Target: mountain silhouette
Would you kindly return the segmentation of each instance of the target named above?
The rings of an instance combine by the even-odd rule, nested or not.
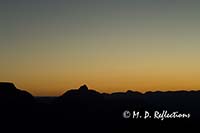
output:
[[[89,90],[87,86],[88,85],[84,85],[80,87],[79,90],[83,92],[87,92]]]
[[[102,98],[103,98],[101,94],[98,92],[94,90],[89,90],[87,86],[85,85],[82,86],[78,89],[70,90],[65,93],[60,97],[63,100],[61,101],[70,100],[83,100],[79,102],[81,102],[85,101],[89,102],[90,100],[95,101],[93,100],[98,100]]]
[[[29,104],[33,102],[34,101],[34,97],[29,93],[28,92],[17,89],[13,83],[5,82],[0,82],[0,104],[4,104],[9,103],[9,104],[13,103],[18,104]]]
[[[200,91],[174,91],[160,92],[162,91],[141,93],[136,91],[128,90],[127,92],[103,93],[98,92],[93,89],[89,89],[86,84],[77,89],[73,89],[66,91],[63,95],[56,97],[34,97],[29,93],[15,87],[14,83],[4,82],[0,82],[0,117],[2,122],[8,121],[9,125],[20,125],[22,124],[27,126],[34,125],[34,127],[29,128],[41,130],[41,128],[50,131],[55,128],[56,130],[60,129],[68,131],[78,132],[79,130],[84,131],[93,130],[89,132],[123,132],[136,131],[136,129],[142,130],[141,126],[151,128],[154,130],[160,128],[170,129],[170,128],[174,127],[178,129],[188,127],[193,128],[200,120]],[[131,111],[138,111],[142,113],[146,111],[153,115],[155,111],[161,111],[166,110],[169,112],[178,111],[182,113],[191,113],[191,118],[187,119],[167,119],[163,121],[156,119],[151,119],[147,120],[141,119],[133,119],[131,114],[130,120],[123,117],[123,112],[126,110]]]
[[[4,131],[9,132],[9,130],[13,130],[14,129],[10,127],[20,127],[21,131],[19,132],[21,132],[26,128],[23,126],[27,125],[28,128],[28,123],[34,123],[33,121],[34,111],[33,111],[35,104],[35,98],[29,93],[25,91],[19,89],[15,87],[16,86],[12,83],[6,82],[0,82],[0,124],[1,130],[6,130]],[[2,129],[5,128],[7,129]]]

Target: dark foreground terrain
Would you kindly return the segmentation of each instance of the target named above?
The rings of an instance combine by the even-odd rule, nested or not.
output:
[[[123,93],[111,93],[113,94],[100,93],[94,90],[88,89],[86,85],[82,86],[78,89],[71,90],[58,97],[34,97],[29,93],[16,88],[14,84],[10,83],[0,83],[0,129],[4,128],[8,131],[10,130],[30,132],[32,131],[37,132],[48,132],[52,131],[57,132],[94,132],[92,133],[101,132],[123,132],[121,133],[149,130],[170,131],[187,129],[191,131],[197,129],[200,121],[200,91],[187,91],[165,92],[148,92],[144,94],[138,92],[130,91]]]

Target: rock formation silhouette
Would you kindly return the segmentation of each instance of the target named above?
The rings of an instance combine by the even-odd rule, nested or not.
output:
[[[0,117],[2,122],[8,121],[10,126],[11,121],[15,125],[19,123],[25,125],[30,122],[35,127],[33,128],[41,129],[41,125],[45,130],[49,129],[50,132],[54,127],[56,130],[60,129],[68,131],[78,132],[81,128],[81,131],[85,131],[92,130],[89,132],[124,132],[135,131],[139,128],[140,132],[143,126],[154,129],[161,128],[174,128],[192,127],[200,121],[200,91],[189,91],[161,92],[159,91],[142,93],[130,90],[126,92],[118,92],[109,94],[107,93],[100,93],[84,85],[77,89],[69,90],[62,95],[57,97],[34,97],[29,93],[16,88],[14,83],[0,82]],[[152,114],[156,111],[160,111],[166,110],[169,112],[178,111],[184,113],[191,113],[191,119],[167,119],[163,121],[156,119],[151,119],[147,120],[141,119],[133,119],[131,114],[130,119],[124,119],[123,114],[124,110],[133,111],[138,111],[142,113],[146,111]]]
[[[0,82],[0,104],[15,104],[13,103],[18,104],[29,104],[33,102],[34,101],[34,97],[29,93],[28,92],[17,89],[13,83],[5,82]]]
[[[85,85],[82,86],[78,89],[77,90],[73,89],[75,90],[70,90],[65,93],[60,97],[62,100],[63,101],[80,100],[80,102],[86,101],[89,102],[102,99],[103,98],[101,94],[98,92],[94,90],[89,90],[87,86]]]

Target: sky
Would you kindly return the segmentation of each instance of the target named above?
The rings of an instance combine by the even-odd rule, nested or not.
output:
[[[35,95],[60,95],[67,90],[78,87],[83,84],[87,84],[91,88],[101,92],[112,92],[132,90],[143,92],[149,91],[188,90],[196,90],[200,89],[200,59],[200,38],[200,2],[197,0],[0,0],[0,81],[13,82],[18,88],[26,90]]]

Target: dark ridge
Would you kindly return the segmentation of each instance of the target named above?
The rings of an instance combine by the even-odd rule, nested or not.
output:
[[[80,87],[79,90],[83,92],[87,92],[88,90],[88,89],[87,85],[84,85]]]
[[[13,83],[7,82],[0,82],[0,89],[8,88],[6,89],[8,90],[12,89],[10,90],[15,89],[16,89],[15,85]]]
[[[89,90],[87,86],[85,85],[82,86],[78,89],[76,89],[70,90],[65,93],[61,96],[58,98],[61,99],[65,102],[65,101],[76,100],[88,101],[92,100],[90,101],[96,100],[102,98],[102,95],[98,92],[94,90]]]
[[[117,92],[109,94],[107,93],[100,93],[87,87],[87,85],[84,85],[79,88],[66,91],[63,95],[56,97],[34,97],[29,93],[16,88],[13,83],[0,82],[0,121],[9,121],[9,127],[20,125],[34,125],[29,129],[36,129],[40,132],[41,127],[51,132],[55,127],[56,131],[59,129],[69,132],[87,132],[105,132],[136,132],[137,128],[141,132],[142,129],[153,129],[153,131],[160,128],[167,129],[173,129],[171,128],[181,129],[194,126],[200,122],[200,91],[171,91],[161,92],[161,91],[141,93],[136,91],[129,90],[126,92]],[[155,110],[161,112],[166,109],[169,113],[177,111],[181,113],[191,114],[191,118],[187,119],[167,119],[163,120],[157,119],[134,119],[132,114],[129,119],[123,117],[125,109],[131,112],[138,111],[142,114],[147,110],[152,116]]]
[[[9,103],[9,104],[13,103],[18,104],[29,104],[33,102],[34,101],[34,97],[29,93],[25,91],[17,89],[13,83],[5,82],[0,82],[0,103],[5,103],[3,104]]]

